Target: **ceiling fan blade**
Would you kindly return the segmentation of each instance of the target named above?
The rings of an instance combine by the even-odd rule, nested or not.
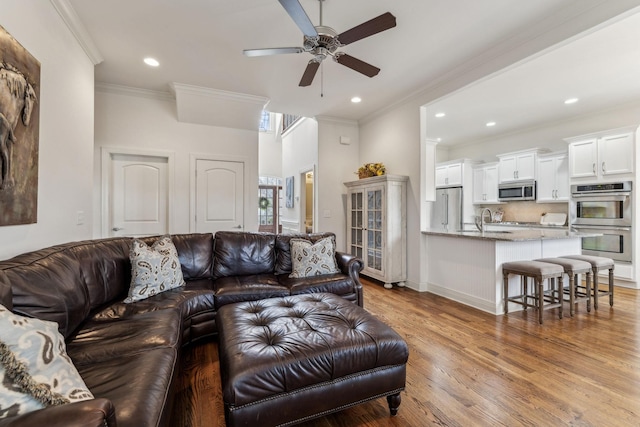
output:
[[[257,56],[266,56],[271,55],[284,54],[299,53],[304,52],[304,49],[300,47],[283,47],[281,48],[273,48],[251,49],[247,49],[243,50],[243,54],[250,57]]]
[[[312,37],[317,37],[318,34],[314,26],[305,11],[300,4],[298,0],[278,0],[283,7],[293,20],[303,33],[305,36]]]
[[[348,30],[338,35],[338,39],[342,45],[347,45],[354,42],[394,27],[396,26],[396,17],[389,12],[388,12],[381,15]]]
[[[369,77],[373,77],[377,75],[380,71],[380,69],[372,65],[367,63],[347,54],[343,53],[335,56],[335,61],[353,70],[361,73]]]
[[[310,60],[308,64],[300,81],[299,86],[304,87],[311,85],[313,81],[319,67],[321,63],[314,60]]]

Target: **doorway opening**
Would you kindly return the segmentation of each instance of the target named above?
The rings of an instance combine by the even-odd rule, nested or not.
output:
[[[309,171],[306,171],[301,174],[301,181],[304,185],[300,192],[301,197],[300,204],[301,218],[304,224],[301,231],[308,233],[312,233],[314,230],[314,174],[313,169]]]

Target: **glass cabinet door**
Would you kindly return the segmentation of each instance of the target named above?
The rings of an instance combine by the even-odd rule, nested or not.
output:
[[[382,192],[382,188],[373,189],[367,190],[367,258],[366,263],[368,267],[382,272],[383,242],[383,236],[382,211],[383,207]]]
[[[364,222],[363,218],[364,212],[363,197],[363,192],[353,192],[350,196],[351,210],[350,214],[351,216],[350,239],[351,237],[350,253],[355,256],[361,259],[363,258],[363,244]]]

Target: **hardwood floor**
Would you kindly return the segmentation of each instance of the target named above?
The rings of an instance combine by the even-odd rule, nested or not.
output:
[[[640,300],[638,291],[616,287],[614,308],[608,306],[608,297],[600,299],[599,310],[587,313],[584,301],[578,305],[575,316],[558,319],[556,310],[545,310],[544,325],[538,325],[535,310],[511,313],[507,316],[495,316],[431,294],[398,288],[390,290],[364,279],[365,308],[393,327],[409,344],[410,354],[407,372],[407,385],[397,417],[390,417],[385,399],[379,399],[303,424],[307,427],[351,426],[496,426],[635,426],[640,424]],[[179,381],[179,391],[176,397],[172,426],[187,427],[207,427],[224,426],[224,419],[216,341],[190,347],[185,353],[185,369]]]

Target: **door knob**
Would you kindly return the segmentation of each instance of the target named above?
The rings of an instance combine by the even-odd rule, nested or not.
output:
[[[237,229],[241,229],[243,227],[241,225],[237,225],[237,226],[231,228]]]
[[[112,231],[116,232],[124,229],[119,227],[114,227],[113,226]]]

